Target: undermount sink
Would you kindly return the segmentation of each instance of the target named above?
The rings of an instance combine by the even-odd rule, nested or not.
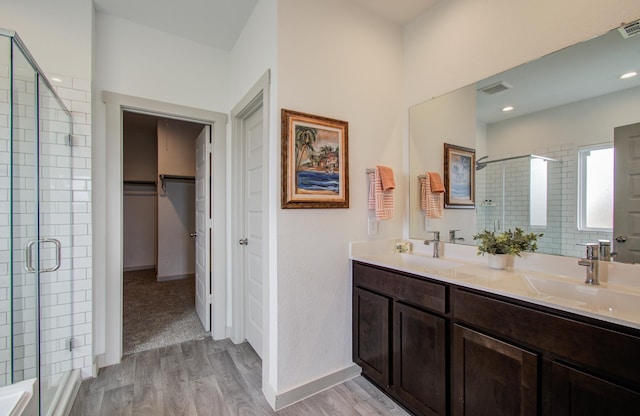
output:
[[[389,260],[399,265],[414,268],[430,270],[443,270],[455,268],[464,265],[460,263],[443,259],[423,256],[419,255],[404,253],[397,253],[395,254],[390,254],[388,260]],[[387,260],[386,255],[384,260]]]
[[[591,286],[581,283],[538,277],[527,274],[521,274],[518,279],[506,279],[500,282],[495,282],[493,286],[497,289],[504,289],[515,292],[519,292],[530,297],[541,299],[564,299],[568,305],[574,307],[588,311],[611,316],[622,317],[638,314],[637,310],[640,303],[640,295],[620,292],[603,286]]]

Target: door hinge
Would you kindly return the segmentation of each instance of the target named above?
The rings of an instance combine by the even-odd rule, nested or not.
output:
[[[206,302],[210,304],[213,303],[213,298],[212,294],[207,294],[206,297]]]

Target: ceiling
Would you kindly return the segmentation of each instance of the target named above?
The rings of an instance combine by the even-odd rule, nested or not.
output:
[[[634,87],[640,86],[640,76],[625,80],[618,79],[620,75],[632,71],[640,71],[640,35],[625,39],[617,29],[603,35],[558,51],[476,83],[477,93],[477,119],[488,124],[562,105],[579,101]],[[480,90],[499,82],[505,82],[513,88],[491,95],[486,94]],[[500,110],[507,105],[514,106],[516,110],[506,113]]]
[[[93,0],[97,12],[118,17],[139,24],[228,51],[232,49],[258,0],[97,0]],[[439,0],[342,0],[356,3],[372,12],[400,25],[405,25]]]

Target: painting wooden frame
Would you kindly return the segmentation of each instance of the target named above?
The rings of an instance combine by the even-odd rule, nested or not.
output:
[[[282,158],[282,208],[349,208],[348,141],[348,122],[289,110],[283,108],[281,112]]]
[[[475,208],[475,149],[444,143],[444,175],[445,197],[445,208]]]

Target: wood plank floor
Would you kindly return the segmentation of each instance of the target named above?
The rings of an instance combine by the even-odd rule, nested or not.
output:
[[[124,356],[121,364],[101,369],[97,378],[84,381],[72,410],[71,416],[114,415],[157,416],[167,415],[255,416],[270,415],[297,416],[305,415],[334,416],[338,415],[353,416],[383,415],[408,416],[406,412],[362,377],[358,377],[276,412],[271,409],[261,392],[261,360],[247,343],[235,345],[228,340],[217,341],[207,338]]]

